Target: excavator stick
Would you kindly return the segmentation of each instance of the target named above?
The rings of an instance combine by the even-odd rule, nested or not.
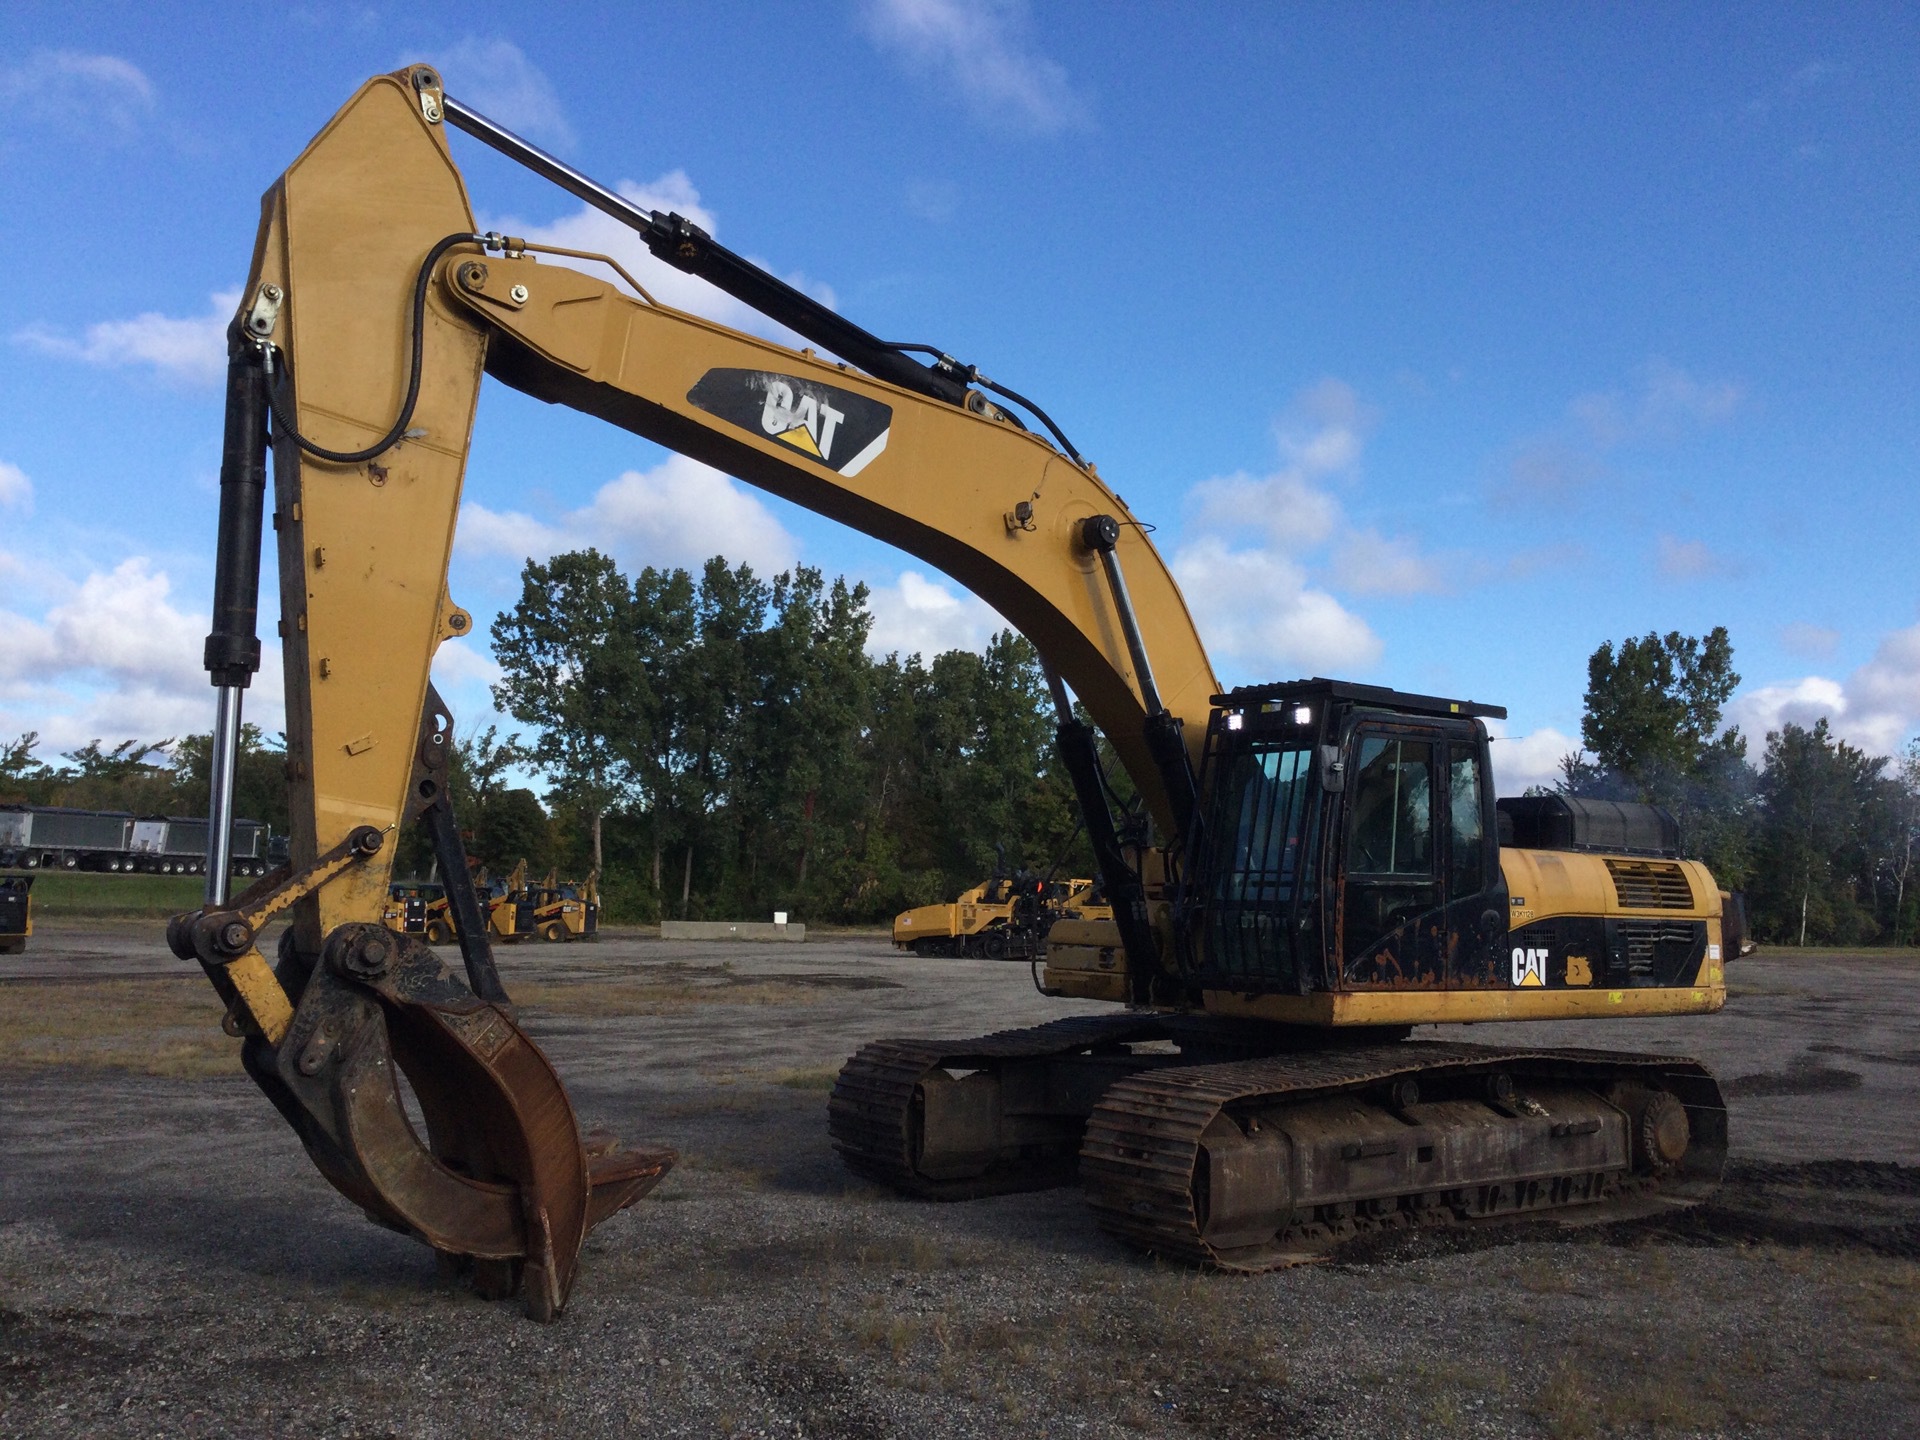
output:
[[[438,97],[412,74],[370,81],[267,194],[246,297],[232,327],[214,612],[205,660],[217,691],[207,904],[169,927],[174,953],[201,964],[223,1000],[248,1073],[276,1105],[327,1180],[377,1222],[421,1240],[492,1298],[523,1292],[529,1315],[547,1321],[562,1313],[589,1228],[647,1193],[674,1163],[671,1150],[622,1150],[608,1135],[583,1134],[555,1067],[522,1028],[497,974],[446,789],[453,722],[428,682],[434,650],[472,628],[445,585],[487,334],[429,288],[440,257],[484,249],[439,123]],[[270,444],[287,701],[287,763],[292,815],[289,864],[230,901],[225,860],[242,699],[260,659],[256,611]],[[409,821],[424,825],[446,876],[465,975],[449,970],[424,942],[380,924],[392,873],[392,833]],[[289,919],[273,966],[254,943],[271,919]]]

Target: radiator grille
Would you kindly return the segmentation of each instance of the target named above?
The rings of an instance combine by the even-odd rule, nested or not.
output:
[[[1624,908],[1690,911],[1694,906],[1694,898],[1684,867],[1674,862],[1631,860],[1610,858],[1605,861],[1615,889],[1617,903]]]
[[[1698,926],[1693,922],[1619,921],[1617,933],[1626,972],[1633,976],[1650,976],[1661,970],[1670,970],[1689,956],[1698,940]]]

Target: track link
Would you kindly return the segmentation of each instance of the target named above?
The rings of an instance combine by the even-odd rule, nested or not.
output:
[[[1159,1068],[1121,1079],[1106,1091],[1087,1124],[1079,1175],[1102,1228],[1132,1245],[1167,1258],[1225,1270],[1260,1271],[1321,1257],[1341,1241],[1365,1229],[1517,1218],[1553,1211],[1582,1223],[1627,1218],[1661,1208],[1691,1206],[1716,1189],[1726,1157],[1725,1109],[1718,1086],[1702,1065],[1677,1057],[1580,1050],[1524,1050],[1426,1041],[1283,1055],[1230,1063]],[[1218,1245],[1207,1234],[1204,1134],[1225,1114],[1302,1104],[1410,1080],[1424,1086],[1466,1082],[1497,1072],[1531,1085],[1603,1088],[1620,1083],[1650,1086],[1675,1095],[1685,1109],[1690,1141],[1685,1158],[1671,1173],[1657,1177],[1644,1165],[1631,1163],[1480,1183],[1371,1196],[1359,1204],[1320,1205],[1277,1219],[1264,1236],[1250,1239],[1244,1230]]]

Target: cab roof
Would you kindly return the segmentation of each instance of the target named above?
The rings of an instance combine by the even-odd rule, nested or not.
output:
[[[1506,707],[1471,701],[1402,692],[1393,689],[1318,677],[1241,687],[1211,697],[1213,706],[1241,711],[1263,703],[1320,700],[1342,701],[1374,708],[1411,714],[1506,719]]]

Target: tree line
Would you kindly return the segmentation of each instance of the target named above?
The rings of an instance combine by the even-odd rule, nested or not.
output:
[[[1768,734],[1757,766],[1738,727],[1721,727],[1722,709],[1739,683],[1727,630],[1721,626],[1700,637],[1657,633],[1599,646],[1589,658],[1582,727],[1583,750],[1564,757],[1555,789],[1571,795],[1655,803],[1677,815],[1686,854],[1705,862],[1723,888],[1745,891],[1753,931],[1759,940],[1791,944],[1912,944],[1920,937],[1920,889],[1911,883],[1920,824],[1920,741],[1910,741],[1898,757],[1874,756],[1837,737],[1824,716],[1808,727],[1790,721]]]
[[[550,780],[549,801],[575,864],[601,871],[603,894],[633,916],[736,916],[782,909],[820,921],[868,921],[951,896],[1001,866],[1089,871],[1068,781],[1053,758],[1053,716],[1037,653],[1023,637],[1003,630],[980,652],[870,658],[868,588],[804,566],[764,579],[717,556],[694,572],[648,567],[629,577],[608,556],[591,549],[526,564],[519,599],[491,628],[501,674],[494,701],[533,734],[517,754]]]
[[[500,874],[525,858],[535,872],[600,873],[609,919],[646,923],[667,916],[735,918],[783,909],[814,921],[865,922],[954,895],[998,868],[1092,874],[1070,787],[1053,754],[1053,713],[1036,651],[1011,630],[994,635],[983,651],[871,658],[868,589],[804,565],[766,579],[716,556],[698,570],[645,567],[632,576],[591,548],[524,566],[518,600],[493,623],[497,707],[526,730],[503,738],[493,726],[458,736],[449,779],[471,858]],[[1590,655],[1579,751],[1564,758],[1553,789],[1573,795],[1658,803],[1677,815],[1686,854],[1704,861],[1724,888],[1744,890],[1755,935],[1778,944],[1910,944],[1920,940],[1920,882],[1913,870],[1920,827],[1920,740],[1893,757],[1871,755],[1834,735],[1827,719],[1768,732],[1758,757],[1722,713],[1740,680],[1724,626],[1699,637],[1656,633],[1603,644]],[[0,800],[152,813],[205,814],[211,737],[87,745],[46,764],[32,732],[0,747]],[[276,741],[247,725],[238,768],[238,813],[287,828],[284,756]],[[423,835],[402,836],[398,873],[427,879],[433,866]],[[543,797],[524,783],[530,772],[546,781]]]

